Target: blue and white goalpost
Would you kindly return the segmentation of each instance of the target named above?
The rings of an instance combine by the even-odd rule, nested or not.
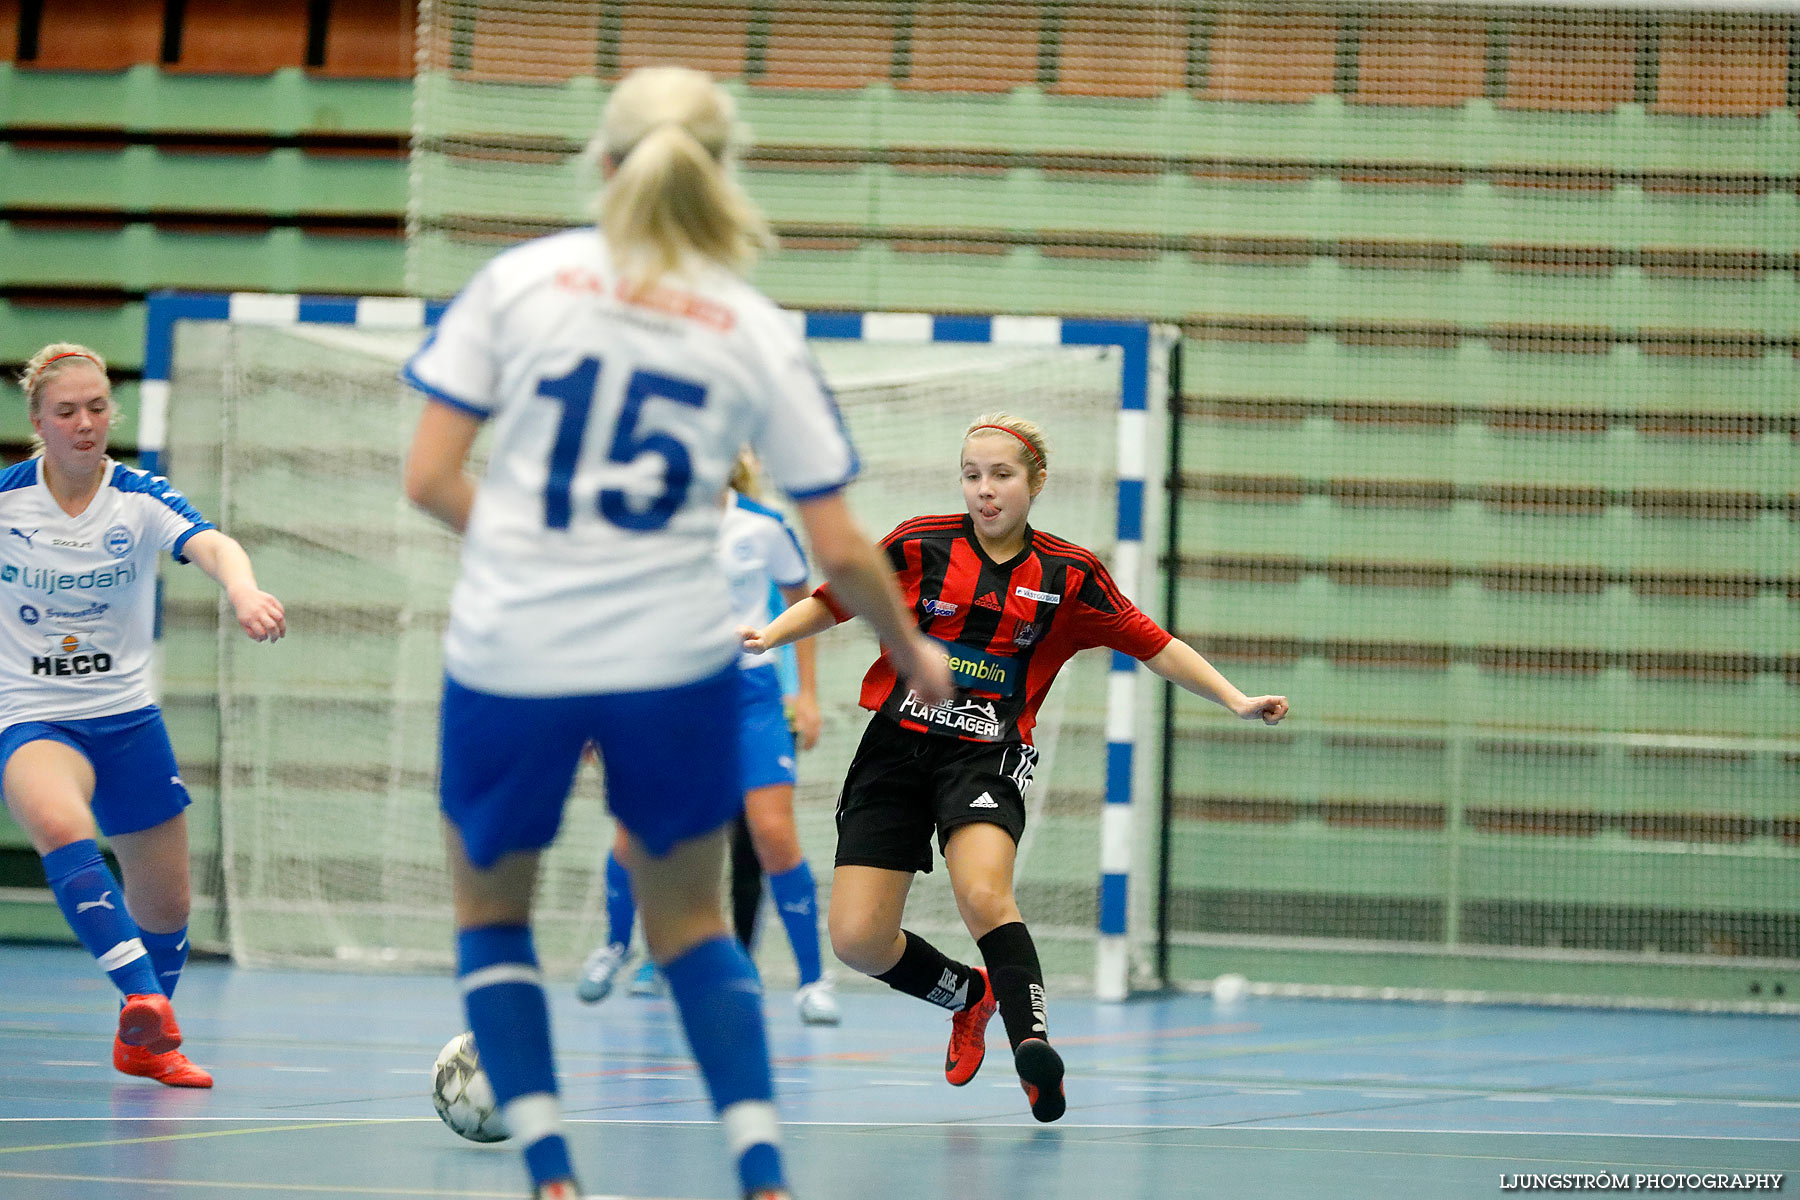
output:
[[[1148,477],[1157,461],[1168,334],[1143,322],[1028,316],[808,312],[792,314],[833,381],[866,466],[853,500],[872,534],[910,516],[949,507],[956,440],[969,419],[982,410],[1009,409],[1045,424],[1052,445],[1051,486],[1034,512],[1034,523],[1102,551],[1120,588],[1142,600]],[[178,483],[196,489],[191,466],[164,458],[180,445],[184,398],[172,389],[216,391],[214,376],[243,377],[242,393],[186,401],[209,413],[237,413],[230,438],[268,436],[272,446],[243,456],[245,465],[275,458],[321,477],[320,500],[292,496],[293,521],[320,521],[319,509],[343,505],[357,487],[335,477],[341,459],[366,455],[322,448],[309,461],[307,443],[347,423],[322,407],[310,426],[294,412],[296,396],[370,392],[358,411],[391,404],[398,428],[416,421],[417,399],[392,380],[391,360],[440,317],[444,305],[410,298],[158,293],[149,298],[139,432],[140,463],[152,471],[172,467]],[[316,851],[260,845],[260,814],[303,802],[327,806],[344,791],[323,759],[345,755],[354,730],[333,731],[327,700],[317,701],[320,732],[309,735],[312,699],[342,692],[331,679],[238,678],[221,666],[220,691],[232,693],[232,717],[221,721],[221,745],[241,726],[320,743],[318,750],[261,747],[245,733],[221,759],[255,746],[258,771],[221,761],[221,791],[235,789],[221,815],[233,950],[246,958],[427,958],[440,951],[436,933],[409,950],[410,926],[434,900],[426,892],[383,901],[373,883],[353,900],[333,899],[329,880],[371,874],[401,878],[410,872],[371,861],[367,868],[319,865],[319,880],[306,880],[306,856],[357,858],[367,846],[334,846],[322,832]],[[1095,986],[1100,998],[1123,999],[1128,992],[1135,777],[1140,775],[1138,662],[1115,652],[1103,676],[1081,682],[1082,658],[1071,664],[1050,700],[1086,711],[1104,694],[1103,714],[1064,738],[1061,765],[1045,772],[1048,788],[1103,795],[1097,829],[1090,809],[1031,820],[1027,841],[1044,829],[1038,854],[1056,860],[1062,883],[1021,876],[1020,887],[1061,888],[1050,908],[1072,913],[1082,908],[1075,856],[1099,844],[1098,885],[1086,860],[1095,921],[1084,938],[1072,927],[1068,944],[1092,943]],[[253,547],[263,572],[280,570],[293,544],[337,546],[347,535],[280,528],[288,517],[268,506],[253,510],[256,480],[240,479],[229,487],[232,511],[218,513],[222,524],[273,530],[267,555]],[[827,811],[837,780],[830,778],[828,745],[802,771],[803,837],[809,811]],[[842,650],[842,679],[821,667],[821,695],[828,706],[855,694],[854,681],[868,661],[867,645]],[[307,383],[313,374],[329,375],[335,359],[366,354],[355,339],[364,330],[371,339],[361,383]],[[229,371],[202,371],[191,384],[183,375],[183,363],[237,352],[247,359]],[[419,552],[393,550],[391,529],[368,551],[371,572]],[[598,911],[566,913],[571,947],[584,945]],[[389,513],[385,480],[375,480],[366,493],[397,529],[417,515]],[[398,765],[415,751],[393,734],[392,787],[417,786]],[[339,640],[353,642],[386,617],[363,611]],[[407,602],[394,609],[397,631],[431,619]],[[380,763],[343,766],[344,779],[380,779]],[[405,857],[415,837],[394,832],[385,855]],[[389,802],[394,827],[430,802],[402,804]],[[244,343],[242,351],[201,344],[210,330]],[[328,573],[322,558],[317,569],[301,564],[292,590]],[[345,692],[338,706],[363,711],[369,697]],[[233,450],[225,446],[220,475],[233,477]],[[261,656],[257,671],[301,669],[271,665],[278,656]],[[331,598],[322,596],[298,607],[328,611]],[[839,723],[859,731],[861,720],[849,709]],[[264,584],[283,595],[284,580],[269,576]],[[1024,901],[1039,930],[1034,897]],[[329,656],[322,651],[305,656],[308,665]],[[584,857],[569,870],[591,870]],[[209,447],[219,436],[200,430]],[[301,792],[322,789],[310,802]]]

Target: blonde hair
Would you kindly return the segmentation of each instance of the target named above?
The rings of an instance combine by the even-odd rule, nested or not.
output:
[[[740,449],[727,485],[737,493],[750,499],[759,501],[764,498],[763,494],[760,464],[754,453],[747,446]]]
[[[74,366],[87,366],[98,370],[103,378],[107,378],[106,362],[99,353],[85,346],[74,343],[53,343],[43,347],[28,361],[18,378],[18,383],[27,400],[28,413],[35,416],[39,410],[43,387],[50,381]]]
[[[1046,477],[1049,449],[1044,433],[1035,422],[1003,412],[995,412],[976,417],[965,432],[963,442],[974,436],[991,433],[1009,437],[1019,452],[1022,465],[1026,468],[1030,493],[1034,497],[1041,491]]]
[[[109,400],[111,385],[104,358],[96,351],[81,344],[61,342],[46,345],[30,358],[18,377],[18,384],[25,396],[28,415],[34,418],[39,414],[43,390],[49,382],[74,367],[87,366],[97,370],[107,385]],[[42,438],[33,433],[32,450],[35,455],[44,449]]]
[[[704,73],[684,67],[663,66],[635,69],[615,86],[606,106],[599,135],[590,152],[602,155],[613,171],[598,199],[598,222],[627,272],[639,285],[649,285],[695,256],[741,273],[773,239],[763,216],[732,176],[732,157],[737,134],[735,101]]]

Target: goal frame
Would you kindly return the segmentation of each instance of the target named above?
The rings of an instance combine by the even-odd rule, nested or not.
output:
[[[807,338],[911,344],[958,343],[1116,348],[1122,358],[1116,415],[1115,544],[1109,570],[1127,595],[1143,595],[1143,556],[1146,527],[1146,477],[1151,457],[1151,413],[1158,365],[1168,357],[1155,352],[1172,335],[1147,321],[1029,315],[787,310],[795,328]],[[146,471],[160,473],[166,448],[176,330],[182,320],[271,325],[319,324],[398,329],[434,327],[448,303],[411,297],[160,291],[148,297],[139,420],[139,463]],[[1125,653],[1112,651],[1105,711],[1106,766],[1096,889],[1095,993],[1102,1000],[1125,1000],[1130,987],[1129,900],[1138,795],[1137,783],[1139,662]]]

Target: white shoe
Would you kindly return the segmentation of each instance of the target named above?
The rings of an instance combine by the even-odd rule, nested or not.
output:
[[[578,977],[577,994],[582,1001],[591,1004],[601,1001],[611,993],[617,977],[628,957],[627,945],[609,942],[594,950],[583,963]]]
[[[798,989],[795,996],[795,1004],[802,1022],[808,1025],[823,1025],[834,1026],[840,1023],[841,1015],[830,978],[823,977]]]
[[[662,976],[654,962],[647,960],[641,964],[635,973],[629,988],[630,995],[646,997],[662,996],[666,990]]]

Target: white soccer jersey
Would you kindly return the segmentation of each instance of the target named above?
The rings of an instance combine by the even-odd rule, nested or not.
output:
[[[104,483],[81,516],[68,517],[41,478],[41,459],[33,458],[0,472],[0,655],[0,728],[28,720],[72,720],[115,715],[153,704],[147,673],[151,655],[157,554],[169,550],[179,562],[188,539],[212,526],[167,480],[105,459]]]
[[[734,624],[762,629],[774,616],[772,587],[793,587],[807,582],[807,561],[796,537],[779,512],[732,491],[725,508],[719,541],[719,565],[725,574],[730,588]],[[740,667],[776,665],[780,651],[748,652],[741,652]]]
[[[771,480],[797,499],[828,494],[850,482],[858,465],[833,401],[798,331],[773,303],[737,277],[710,267],[695,277],[671,277],[647,294],[628,299],[599,233],[590,228],[554,235],[502,252],[473,279],[404,370],[404,378],[437,401],[493,421],[488,464],[470,517],[445,645],[446,670],[465,687],[502,695],[549,696],[663,688],[701,679],[732,662],[736,645],[728,587],[716,559],[722,493],[740,446],[751,444]]]

